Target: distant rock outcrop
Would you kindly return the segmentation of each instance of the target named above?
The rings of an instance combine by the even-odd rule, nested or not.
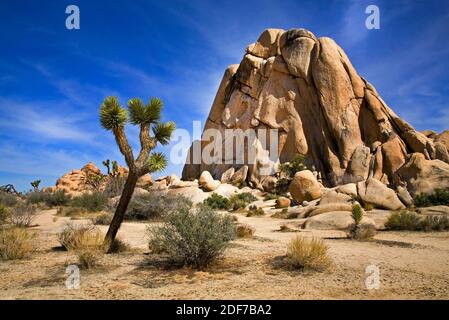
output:
[[[439,135],[430,131],[423,133],[417,131],[408,123],[402,119],[385,103],[371,84],[357,73],[343,49],[333,40],[326,37],[318,38],[310,31],[303,29],[282,30],[278,29],[268,29],[262,33],[256,43],[247,47],[245,55],[239,65],[231,65],[225,72],[205,125],[205,130],[212,128],[223,134],[225,129],[278,129],[278,156],[281,163],[291,161],[298,154],[304,155],[306,164],[313,166],[320,174],[323,184],[329,187],[373,178],[391,186],[399,186],[403,180],[416,192],[431,189],[429,185],[419,181],[427,179],[424,172],[439,176],[432,179],[432,187],[437,182],[449,187],[448,160],[449,130]],[[278,163],[267,158],[269,141],[263,150],[257,150],[255,163],[238,164],[225,162],[224,157],[210,164],[185,164],[182,179],[191,180],[198,178],[203,171],[209,171],[214,179],[221,179],[223,173],[231,167],[237,170],[244,165],[248,165],[247,180],[250,186],[263,189],[263,179],[276,172]],[[204,150],[211,142],[203,137],[199,147]],[[271,166],[269,174],[261,172],[261,166],[267,167],[267,162]],[[223,147],[232,142],[224,140]],[[228,180],[229,171],[223,179]]]
[[[103,174],[99,168],[91,161],[79,170],[73,170],[65,174],[56,181],[56,186],[45,188],[44,191],[54,192],[62,189],[67,194],[73,196],[77,196],[85,192],[91,192],[95,190],[99,191],[103,191],[108,183],[113,177]],[[148,174],[141,177],[138,181],[137,186],[141,188],[148,188],[154,184],[151,176]],[[119,165],[116,175],[124,177],[128,176],[128,169]]]

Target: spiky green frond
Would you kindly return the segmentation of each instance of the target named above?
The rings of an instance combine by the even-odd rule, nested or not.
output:
[[[128,103],[128,108],[130,113],[131,123],[135,125],[144,124],[150,124],[158,122],[160,120],[161,112],[163,105],[162,101],[157,98],[152,98],[148,104],[144,105],[142,100],[138,98],[132,98]]]
[[[164,154],[159,152],[156,152],[151,154],[147,163],[149,173],[152,173],[160,171],[165,169],[167,165],[167,160]]]
[[[128,108],[130,116],[130,122],[135,125],[141,124],[141,123],[145,121],[145,107],[143,101],[139,98],[133,98],[129,100],[128,104]]]
[[[163,103],[161,99],[153,97],[146,106],[147,119],[150,120],[149,123],[155,123],[159,121],[161,117],[161,112],[163,107]]]
[[[111,130],[116,128],[123,127],[126,123],[128,119],[127,111],[121,107],[117,98],[112,96],[105,98],[100,108],[100,121],[102,126],[107,130]]]
[[[174,122],[170,121],[166,123],[160,123],[162,122],[157,123],[152,129],[154,136],[157,141],[163,145],[164,145],[168,144],[171,138],[173,132],[176,128],[176,126]]]

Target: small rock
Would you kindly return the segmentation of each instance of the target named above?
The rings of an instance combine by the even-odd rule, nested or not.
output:
[[[290,207],[291,201],[290,199],[281,196],[276,199],[276,208],[286,208]]]

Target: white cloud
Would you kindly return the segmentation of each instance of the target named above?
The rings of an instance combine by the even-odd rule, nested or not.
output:
[[[85,129],[82,125],[82,119],[75,115],[67,114],[63,104],[54,105],[50,103],[38,103],[36,102],[30,103],[0,98],[0,108],[5,115],[0,121],[0,125],[5,129],[21,132],[28,132],[33,134],[34,139],[38,139],[43,138],[57,140],[68,140],[73,141],[94,143],[94,134]]]

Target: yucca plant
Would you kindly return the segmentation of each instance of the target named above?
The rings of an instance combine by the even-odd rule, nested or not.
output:
[[[110,166],[111,163],[109,159],[105,159],[107,160],[102,161],[102,164],[106,167],[107,171],[107,172],[108,177],[111,173]]]
[[[112,175],[113,177],[117,177],[119,174],[118,164],[117,161],[113,160],[115,161],[112,161]]]
[[[129,173],[126,180],[125,185],[111,223],[104,240],[104,245],[110,252],[117,233],[120,227],[124,217],[135,188],[138,178],[146,174],[156,172],[164,169],[167,165],[167,161],[164,155],[158,152],[153,152],[158,143],[165,145],[169,143],[172,134],[175,128],[175,122],[162,123],[160,121],[163,104],[161,100],[157,98],[151,98],[148,104],[144,104],[142,100],[138,98],[131,99],[128,103],[128,110],[123,108],[116,97],[107,97],[102,104],[100,108],[100,121],[102,126],[107,130],[113,132],[115,139],[120,151],[124,157],[129,169]],[[132,124],[140,126],[140,141],[141,149],[137,158],[135,160],[132,149],[125,134],[125,126],[128,121]]]
[[[41,182],[41,180],[37,180],[33,181],[30,183],[34,190],[34,192],[38,192],[39,190],[39,186]]]

